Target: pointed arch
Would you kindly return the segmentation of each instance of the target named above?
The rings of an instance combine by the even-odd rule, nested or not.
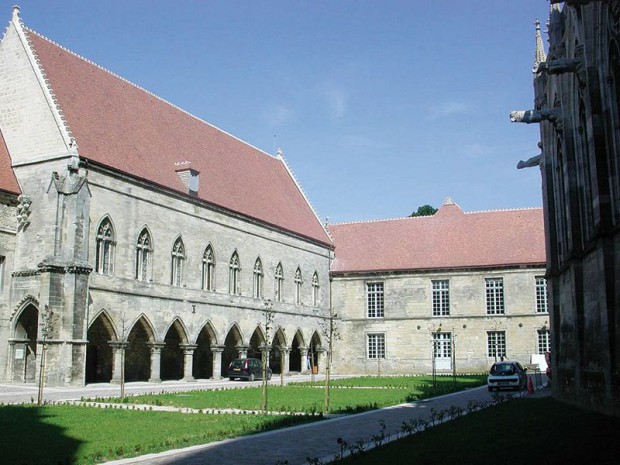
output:
[[[322,351],[322,344],[320,336],[317,331],[314,331],[313,335],[312,335],[308,349],[308,357],[310,360],[312,372],[318,372],[319,352]]]
[[[212,348],[218,345],[217,334],[211,322],[207,321],[203,326],[199,333],[195,342],[196,346],[193,359],[193,374],[196,379],[208,379],[213,378],[213,355]]]
[[[241,294],[240,289],[240,276],[241,264],[238,252],[235,250],[232,254],[229,263],[229,294],[239,295]]]
[[[224,377],[228,376],[228,366],[233,360],[245,354],[244,338],[239,326],[236,322],[232,322],[231,326],[226,334],[224,342],[224,349],[222,355],[222,363],[220,375]]]
[[[282,372],[283,357],[284,351],[287,347],[286,337],[285,335],[284,328],[278,327],[275,332],[272,341],[271,347],[269,353],[269,360],[268,364],[271,369],[273,373],[278,373],[278,374]]]
[[[34,304],[33,299],[24,299],[15,315],[12,331],[12,349],[11,360],[13,361],[12,368],[12,380],[20,382],[35,382],[37,366],[37,345],[39,314],[39,306]],[[19,351],[20,357],[15,356]]]
[[[136,280],[147,282],[152,280],[152,276],[153,260],[152,261],[154,247],[153,238],[148,226],[145,225],[138,235],[136,242],[135,278]]]
[[[266,338],[263,328],[259,325],[254,330],[250,339],[249,344],[248,352],[247,357],[262,358],[261,347],[265,345]]]
[[[171,273],[170,284],[174,286],[182,286],[183,282],[183,278],[184,266],[186,256],[185,247],[183,239],[181,235],[179,235],[174,242],[172,247],[171,254]]]
[[[320,301],[320,284],[318,273],[319,272],[315,271],[312,277],[312,305],[314,306],[318,306]]]
[[[202,263],[202,289],[208,291],[215,291],[215,266],[216,262],[215,257],[215,252],[213,247],[210,242],[206,247],[203,254]]]
[[[289,356],[289,372],[301,372],[306,369],[307,363],[304,356],[303,358],[301,349],[306,347],[305,340],[304,342],[303,333],[298,328],[291,342],[291,350]]]
[[[151,353],[149,345],[155,342],[155,332],[151,323],[145,315],[141,314],[135,321],[127,335],[128,346],[125,353],[125,377],[126,381],[148,381],[151,371]]]
[[[111,319],[106,310],[102,309],[93,319],[87,331],[87,338],[88,342],[86,352],[86,374],[85,379],[86,383],[110,382],[113,374],[113,351],[108,341],[117,340],[117,334]]]
[[[302,273],[300,267],[298,266],[295,272],[294,278],[295,288],[295,304],[299,305],[300,304],[302,303],[302,286],[303,282]]]
[[[264,275],[262,262],[260,256],[255,260],[253,271],[253,298],[259,299],[263,297],[263,279]]]
[[[95,237],[95,262],[94,271],[100,274],[109,275],[113,274],[114,264],[114,255],[116,242],[115,237],[115,229],[111,218],[107,213],[100,221],[97,227]]]
[[[283,292],[284,272],[283,267],[281,262],[279,262],[276,267],[275,272],[275,283],[274,300],[279,302],[283,301]]]
[[[184,358],[183,344],[187,344],[187,331],[181,320],[177,316],[168,327],[165,333],[164,340],[165,344],[161,350],[161,364],[160,375],[162,380],[177,380],[183,378]]]

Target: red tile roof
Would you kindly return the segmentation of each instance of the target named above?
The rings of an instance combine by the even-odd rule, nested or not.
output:
[[[424,270],[521,265],[545,265],[545,249],[543,208],[465,213],[456,205],[451,203],[442,206],[434,216],[405,218],[391,220],[329,225],[329,231],[335,243],[335,260],[332,266],[332,272],[358,272]]]
[[[200,173],[198,198],[205,201],[322,243],[331,245],[331,241],[311,207],[283,162],[208,124],[165,101],[61,47],[28,29],[27,35],[39,60],[75,140],[81,157],[177,191],[188,193],[176,172],[175,163],[190,161],[192,168]]]
[[[13,171],[11,164],[11,159],[2,133],[0,130],[0,190],[17,195],[21,195],[21,190]]]

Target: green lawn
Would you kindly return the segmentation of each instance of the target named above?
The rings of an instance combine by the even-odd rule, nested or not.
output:
[[[486,381],[484,375],[458,376],[455,383],[451,377],[438,377],[436,387],[432,388],[432,377],[365,377],[334,380],[330,393],[331,403],[330,413],[345,413],[383,407],[434,396],[481,385]],[[130,396],[126,398],[126,402],[131,403],[186,407],[196,409],[214,409],[233,408],[247,410],[260,410],[262,392],[260,387],[249,387],[241,389],[195,391],[178,394],[161,394]],[[300,383],[282,387],[269,385],[268,392],[269,411],[288,412],[303,412],[310,413],[323,411],[324,393],[321,383]]]
[[[56,405],[40,407],[24,406],[0,406],[0,463],[10,465],[88,465],[104,461],[195,445],[282,427],[301,422],[310,421],[313,417],[293,417],[254,415],[208,415],[93,408],[67,405]]]
[[[341,464],[370,465],[385,463],[392,465],[452,465],[456,464],[483,465],[498,463],[505,465],[546,464],[568,465],[590,463],[600,465],[620,464],[620,419],[587,412],[548,398],[535,399],[515,399],[495,407],[474,413],[423,432],[345,460]]]
[[[142,411],[130,409],[81,407],[69,405],[49,405],[41,407],[27,405],[23,406],[0,406],[0,463],[23,465],[84,465],[178,448],[279,428],[302,422],[319,420],[321,416],[298,416],[247,414],[186,414],[175,412]],[[454,389],[451,378],[442,379],[435,390],[429,383],[430,378],[420,377],[403,378],[360,378],[337,382],[331,392],[332,412],[347,412],[398,404],[414,398],[426,397]],[[259,411],[261,403],[261,387],[250,387],[242,389],[217,390],[128,397],[127,402],[186,407],[203,410],[228,408]],[[323,406],[324,391],[320,386],[289,385],[285,387],[269,386],[269,406],[271,411],[320,412]],[[458,377],[456,387],[463,389],[481,383],[481,377]]]

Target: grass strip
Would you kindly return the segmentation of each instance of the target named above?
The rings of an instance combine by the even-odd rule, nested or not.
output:
[[[344,460],[338,463],[343,464],[367,465],[381,463],[393,465],[451,465],[461,463],[472,465],[487,465],[495,462],[504,465],[521,465],[528,463],[560,464],[564,465],[590,463],[609,465],[619,463],[620,451],[620,419],[585,411],[549,398],[534,399],[514,399],[505,403],[449,422],[426,431]]]

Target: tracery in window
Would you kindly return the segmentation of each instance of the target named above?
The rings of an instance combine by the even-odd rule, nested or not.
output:
[[[180,236],[175,242],[172,249],[171,256],[171,284],[175,286],[181,286],[182,284],[184,262],[185,260],[185,251],[183,242]]]
[[[318,273],[316,271],[313,275],[312,280],[312,304],[313,306],[317,306],[319,302],[319,292],[320,290]]]
[[[208,245],[204,252],[202,260],[202,290],[213,291],[214,289],[215,262],[215,257],[213,249],[211,245]]]
[[[263,270],[262,263],[260,257],[256,259],[253,271],[253,298],[263,298]]]
[[[237,252],[235,251],[231,257],[229,265],[229,294],[240,294],[240,262],[239,257]]]
[[[151,266],[152,242],[150,234],[147,228],[144,228],[138,237],[136,248],[136,260],[135,279],[142,281],[148,281],[151,277]]]
[[[112,224],[109,217],[105,217],[101,222],[97,230],[96,241],[95,271],[101,274],[110,275],[113,271],[114,237],[114,232]]]
[[[281,302],[283,298],[282,294],[284,277],[282,264],[278,262],[275,272],[275,301]]]
[[[302,274],[300,268],[297,268],[294,279],[295,285],[295,303],[297,304],[301,304],[302,285],[303,281],[302,278]]]

